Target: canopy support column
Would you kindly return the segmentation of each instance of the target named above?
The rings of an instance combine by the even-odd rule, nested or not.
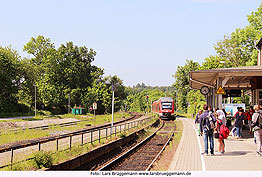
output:
[[[218,108],[220,109],[218,110],[222,110],[222,94],[216,94],[217,101],[216,99],[217,103],[216,105],[217,107]],[[217,90],[221,85],[222,87],[222,77],[219,77],[217,81]]]

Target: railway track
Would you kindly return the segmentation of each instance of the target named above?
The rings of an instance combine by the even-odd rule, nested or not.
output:
[[[168,144],[172,137],[173,137],[175,129],[175,125],[174,122],[170,121],[163,121],[161,127],[151,135],[144,140],[128,151],[122,154],[117,158],[108,163],[104,166],[97,170],[102,171],[148,171]]]
[[[78,120],[80,121],[75,121],[62,123],[58,124],[54,124],[39,126],[23,128],[10,129],[5,131],[1,131],[0,129],[0,133],[5,134],[3,133],[17,132],[27,130],[33,130],[37,129],[44,130],[56,127],[66,127],[76,125],[79,123],[84,122],[90,122],[90,120]],[[130,113],[130,117],[125,120],[130,120],[138,118],[143,115],[135,113]],[[91,126],[91,124],[87,124],[86,126]]]
[[[12,164],[31,159],[31,158],[22,159],[28,155],[41,150],[48,151],[55,151],[69,149],[74,145],[83,145],[91,142],[98,141],[100,142],[101,139],[104,139],[110,136],[108,131],[111,124],[104,124],[104,125],[88,128],[78,130],[68,133],[35,139],[19,141],[10,144],[0,145],[0,168],[11,165]],[[134,125],[138,125],[138,121],[142,122],[150,118],[146,118],[141,120],[136,120],[143,116],[140,114],[133,114],[133,116],[117,122],[115,122],[115,126],[114,131],[116,137],[116,131],[121,132],[121,126],[123,131],[128,130],[131,126],[131,128],[136,126]],[[15,155],[16,161],[14,162],[13,160]],[[18,159],[19,156],[19,161]]]
[[[96,126],[88,128],[85,128],[78,130],[73,131],[69,133],[67,133],[60,135],[56,135],[47,137],[32,139],[28,140],[24,140],[10,143],[2,145],[0,145],[0,154],[3,152],[9,151],[13,149],[13,150],[27,147],[37,145],[35,144],[43,143],[56,140],[56,139],[60,139],[72,136],[81,134],[82,133],[86,133],[92,131],[97,130],[101,128],[109,127],[111,124],[112,123],[108,123],[100,126]],[[133,114],[132,117],[127,118],[127,119],[116,122],[115,121],[115,125],[121,124],[122,123],[126,121],[129,121],[137,119],[143,115],[137,114]],[[51,127],[49,126],[44,128],[47,129]],[[70,126],[69,124],[68,126]]]

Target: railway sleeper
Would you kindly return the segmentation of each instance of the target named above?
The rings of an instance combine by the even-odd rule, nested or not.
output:
[[[46,171],[63,170],[79,170],[77,171],[86,170],[95,170],[100,166],[106,162],[117,156],[119,154],[126,150],[138,142],[139,136],[137,135],[141,135],[145,133],[145,129],[142,129],[138,131],[134,133],[133,133],[125,138],[118,140],[114,141],[110,143],[88,152],[73,159],[64,162],[53,166],[49,169],[46,169]],[[159,122],[159,119],[158,121],[155,122]]]

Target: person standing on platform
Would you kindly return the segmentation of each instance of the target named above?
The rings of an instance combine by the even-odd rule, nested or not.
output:
[[[213,113],[214,112],[211,106],[208,106],[208,111]]]
[[[214,140],[213,136],[216,120],[216,119],[211,111],[208,111],[208,107],[205,103],[203,107],[204,111],[200,116],[199,118],[200,120],[200,131],[202,136],[204,131],[204,136],[205,152],[202,154],[207,155],[208,155],[208,139],[210,143],[210,151],[211,155],[214,155]]]
[[[222,110],[218,110],[216,111],[218,118],[217,116],[216,131],[219,132],[220,132],[220,127],[222,124],[226,126],[226,118],[224,112]],[[225,150],[225,146],[224,139],[223,139],[219,137],[218,140],[219,145],[218,148],[218,153],[216,154],[224,154]]]
[[[249,130],[249,134],[252,134],[251,121],[252,123],[252,117],[255,112],[255,109],[254,111],[253,106],[250,106],[249,110],[247,112],[246,110],[246,115],[248,122]]]
[[[204,112],[200,109],[196,116],[195,120],[195,124],[197,124],[198,128],[198,136],[202,135],[200,133],[200,123],[199,119],[200,115]]]
[[[261,156],[261,149],[262,151],[261,147],[262,143],[261,144],[262,138],[262,130],[259,126],[259,117],[262,116],[262,110],[258,108],[260,107],[257,105],[255,105],[254,108],[255,112],[252,117],[252,120],[251,127],[254,128],[254,136],[256,140],[257,146],[257,150],[256,154],[257,156]]]
[[[244,116],[244,111],[243,109],[239,109],[239,110],[235,115],[235,120],[234,124],[236,128],[237,134],[237,138],[239,138],[237,139],[242,138],[242,134],[243,122],[246,118],[245,114]]]

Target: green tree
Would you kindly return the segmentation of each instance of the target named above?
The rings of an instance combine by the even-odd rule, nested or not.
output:
[[[198,63],[191,60],[186,60],[186,62],[185,66],[178,66],[177,70],[174,76],[173,76],[175,79],[175,83],[172,85],[176,88],[177,92],[177,99],[176,101],[178,106],[178,110],[179,110],[182,112],[187,112],[188,103],[187,102],[187,94],[190,90],[189,85],[189,72],[192,71],[198,70],[200,67],[200,66]]]
[[[224,36],[224,39],[220,41],[214,46],[216,51],[220,58],[226,61],[227,62],[227,66],[232,67],[245,66],[249,66],[256,65],[257,63],[257,52],[255,48],[255,45],[258,40],[262,37],[262,3],[261,3],[258,9],[247,16],[247,19],[249,23],[245,28],[239,28],[234,31],[236,32],[232,32],[230,35]]]
[[[22,102],[26,102],[32,106],[34,105],[34,94],[35,90],[34,85],[38,86],[37,87],[37,104],[38,106],[44,104],[46,105],[44,98],[43,100],[43,95],[40,94],[44,91],[42,90],[45,89],[45,91],[49,91],[52,87],[48,85],[49,83],[48,82],[44,83],[42,82],[46,80],[46,76],[50,70],[54,67],[55,62],[54,61],[57,56],[55,47],[54,45],[49,38],[45,38],[45,37],[40,35],[36,38],[32,37],[29,42],[25,45],[24,46],[23,50],[32,55],[34,57],[28,58],[30,59],[25,59],[22,61],[23,65],[23,70],[24,82],[22,86],[22,88],[19,93],[19,96]],[[54,91],[53,94],[57,94]],[[44,85],[45,87],[42,86]]]
[[[87,108],[92,106],[92,105],[95,101],[97,104],[97,110],[96,112],[97,114],[110,113],[110,109],[112,101],[112,94],[110,88],[105,84],[105,80],[100,79],[93,82],[91,87],[89,87],[87,93],[84,98],[84,101],[87,106]]]
[[[157,100],[161,97],[168,96],[173,97],[173,95],[171,94],[169,95],[167,94],[162,90],[158,87],[156,87],[144,86],[144,89],[138,88],[136,86],[132,88],[130,87],[126,88],[127,95],[128,95],[125,101],[124,101],[126,109],[133,112],[146,112],[148,111],[146,110],[151,108],[151,101],[153,102]],[[148,96],[148,101],[146,100],[146,96]]]
[[[34,65],[29,58],[23,58],[25,59],[21,60],[21,67],[22,75],[21,82],[18,93],[18,98],[20,102],[27,105],[31,107],[34,106],[34,97],[35,93],[34,88],[35,90],[34,85],[36,82],[38,76],[39,75],[35,74],[35,69]]]
[[[0,46],[0,96],[0,113],[16,112],[21,110],[18,109],[18,102],[17,95],[21,81],[21,69],[20,56],[19,56],[17,51],[14,50],[9,47],[2,47]]]
[[[236,31],[231,33],[232,34],[228,36],[224,36],[224,39],[218,42],[214,47],[219,56],[222,60],[226,61],[226,65],[230,67],[236,67],[250,65],[250,63],[255,63],[256,58],[253,53],[257,53],[254,42],[260,39],[261,35],[260,31],[251,26],[246,26],[245,28],[241,29],[236,29]]]
[[[203,105],[206,103],[205,100],[205,96],[201,94],[199,90],[190,90],[187,95],[187,101],[189,105],[190,105],[188,109],[188,113],[196,115],[199,109],[203,109]]]
[[[35,57],[30,59],[27,66],[32,68],[29,73],[30,74],[34,73],[35,78],[31,78],[37,87],[38,95],[38,104],[44,104],[47,110],[51,110],[55,113],[63,112],[67,112],[67,101],[70,94],[71,104],[74,105],[83,105],[88,88],[91,87],[92,83],[103,74],[103,70],[100,68],[92,64],[96,53],[93,49],[89,49],[84,46],[79,47],[74,45],[73,42],[67,42],[65,45],[63,44],[56,50],[54,45],[49,38],[45,38],[42,36],[38,36],[37,38],[33,38],[24,46],[24,50]],[[31,86],[29,90],[33,90]]]
[[[117,111],[121,109],[124,105],[124,100],[127,96],[125,90],[125,88],[123,84],[123,81],[115,75],[113,76],[109,76],[105,78],[105,82],[110,89],[111,90],[115,89],[114,90],[114,110]],[[111,107],[109,108],[112,108],[112,104],[110,105]],[[111,92],[112,94],[112,91]]]
[[[205,60],[202,64],[200,68],[200,70],[207,70],[211,69],[222,68],[227,67],[226,64],[227,63],[223,63],[220,61],[226,62],[222,60],[221,59],[221,58],[217,56],[210,56],[204,59]]]

